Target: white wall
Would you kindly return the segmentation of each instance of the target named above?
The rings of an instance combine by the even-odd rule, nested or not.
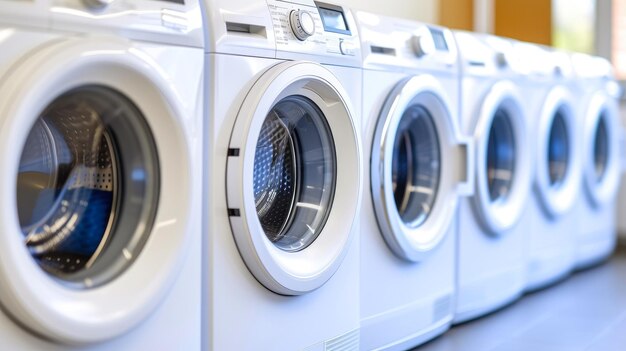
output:
[[[438,10],[439,0],[341,0],[340,3],[355,10],[361,10],[389,16],[405,18],[430,23],[437,23],[438,19]]]

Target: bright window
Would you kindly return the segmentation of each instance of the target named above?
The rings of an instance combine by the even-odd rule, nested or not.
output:
[[[553,46],[572,51],[594,54],[594,33],[596,4],[596,0],[552,0],[552,28]],[[618,2],[625,3],[625,1],[616,1]]]
[[[611,55],[611,60],[614,66],[616,75],[618,80],[626,80],[626,0],[613,0],[612,17],[612,32]]]

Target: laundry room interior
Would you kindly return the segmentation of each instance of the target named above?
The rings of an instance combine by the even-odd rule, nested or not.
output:
[[[626,351],[626,0],[0,0],[0,350],[37,351],[155,350],[160,351],[350,351],[367,350],[466,351]]]

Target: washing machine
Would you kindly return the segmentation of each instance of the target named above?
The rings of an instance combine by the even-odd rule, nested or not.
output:
[[[200,195],[202,163],[202,98],[204,53],[199,3],[191,1],[4,1],[0,1],[0,94],[0,274],[0,338],[4,349],[22,350],[201,349],[201,246]]]
[[[515,46],[519,61],[526,66],[524,79],[520,81],[528,109],[528,118],[534,142],[528,146],[533,150],[535,162],[532,193],[529,206],[531,228],[528,232],[529,240],[527,290],[531,291],[548,286],[568,275],[572,271],[574,264],[575,232],[577,231],[580,214],[573,209],[580,200],[580,187],[582,176],[582,149],[575,104],[572,93],[573,72],[568,54],[546,47],[519,42]]]
[[[523,100],[518,82],[522,76],[520,64],[515,58],[512,41],[496,37],[459,31],[454,33],[460,52],[462,77],[460,81],[461,98],[460,123],[463,132],[474,137],[475,145],[475,195],[462,200],[459,207],[457,257],[457,286],[455,323],[463,322],[495,310],[517,299],[523,291],[525,286],[528,238],[528,197],[531,187],[531,156],[526,111],[527,103]]]
[[[577,208],[579,219],[578,229],[575,233],[575,262],[578,269],[585,268],[601,262],[610,256],[616,244],[616,203],[622,169],[623,139],[623,130],[620,119],[618,101],[621,91],[613,76],[611,64],[605,59],[582,54],[572,54],[571,59],[575,75],[575,90],[580,129],[580,137],[582,148],[582,195]]]
[[[459,67],[457,49],[451,31],[445,28],[363,12],[356,12],[363,56],[363,147],[366,163],[363,190],[364,197],[360,217],[361,248],[360,277],[361,349],[408,349],[439,335],[449,328],[454,313],[457,230],[457,206],[460,197],[473,193],[473,142],[461,134],[458,123],[459,101]]]
[[[212,0],[205,2],[208,40],[206,59],[207,83],[206,91],[207,153],[205,198],[207,202],[206,245],[205,349],[224,350],[288,350],[359,349],[359,238],[356,220],[361,198],[360,100],[361,92],[360,46],[353,15],[340,5],[310,1],[276,1]]]

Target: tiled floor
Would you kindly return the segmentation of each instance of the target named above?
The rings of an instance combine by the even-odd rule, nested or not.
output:
[[[587,350],[610,351],[626,351],[626,250],[622,247],[609,262],[603,265],[574,275],[557,285],[539,292],[526,296],[514,304],[491,315],[453,328],[444,335],[417,349],[414,351],[544,351],[578,351]]]

